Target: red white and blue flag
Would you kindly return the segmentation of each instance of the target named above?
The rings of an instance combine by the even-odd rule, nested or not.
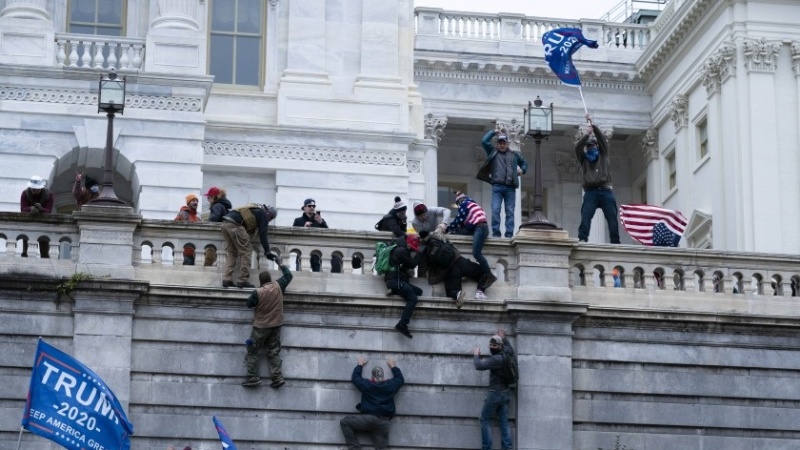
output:
[[[645,204],[620,205],[619,217],[623,227],[633,239],[645,245],[656,246],[677,247],[688,223],[685,217],[678,211]]]
[[[223,426],[221,422],[216,416],[213,416],[213,421],[220,438],[223,450],[238,450],[232,439]]]
[[[129,450],[133,428],[117,398],[98,375],[79,361],[45,342],[40,337],[34,360],[27,400],[22,421],[23,428],[35,434],[50,440],[66,448],[76,450],[104,449]]]
[[[545,58],[553,72],[559,77],[562,82],[568,85],[577,86],[581,85],[578,73],[572,61],[572,56],[581,46],[585,45],[591,48],[599,48],[597,41],[586,39],[583,35],[581,30],[577,28],[558,28],[548,31],[542,35],[542,41],[544,48]]]

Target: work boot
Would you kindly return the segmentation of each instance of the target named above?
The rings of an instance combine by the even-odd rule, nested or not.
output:
[[[244,288],[254,288],[256,287],[252,284],[248,282],[237,282],[236,285],[236,287],[241,289]]]
[[[413,338],[412,334],[410,333],[407,325],[404,325],[399,323],[393,328],[398,331],[405,336],[409,338]]]
[[[273,379],[272,383],[270,385],[271,388],[277,389],[284,385],[285,384],[285,380],[282,378],[275,378],[277,379]]]
[[[234,282],[230,280],[223,280],[222,283],[222,287],[225,288],[231,287],[235,286]]]
[[[262,383],[260,378],[250,377],[248,377],[241,385],[244,387],[259,387]]]

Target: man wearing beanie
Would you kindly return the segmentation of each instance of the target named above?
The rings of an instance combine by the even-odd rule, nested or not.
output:
[[[264,250],[265,257],[276,262],[277,255],[270,253],[267,231],[269,222],[277,217],[277,209],[273,206],[251,203],[231,210],[231,211],[223,217],[222,232],[226,247],[227,256],[222,286],[226,288],[234,286],[233,273],[238,262],[240,271],[238,281],[234,284],[240,288],[251,288],[256,287],[249,282],[251,255],[252,251],[251,234],[257,234]]]
[[[473,256],[481,267],[487,279],[482,284],[490,286],[497,278],[492,274],[488,262],[482,254],[482,250],[486,239],[488,235],[487,219],[483,210],[480,206],[465,194],[457,190],[456,195],[456,203],[459,207],[457,215],[447,228],[447,232],[473,236],[473,245],[472,252]],[[475,299],[480,300],[488,299],[481,289],[476,290]]]
[[[405,236],[407,229],[407,217],[406,213],[407,207],[400,197],[396,195],[394,205],[391,211],[385,215],[383,217],[375,226],[376,230],[381,231],[391,231],[395,237]]]
[[[392,358],[387,358],[387,365],[391,369],[393,377],[385,381],[383,367],[375,366],[372,370],[372,379],[368,380],[362,377],[363,368],[367,363],[366,358],[358,357],[357,364],[352,373],[351,381],[362,394],[360,403],[356,405],[356,409],[360,411],[360,415],[347,416],[341,419],[340,424],[348,450],[361,448],[356,432],[367,433],[373,439],[375,450],[384,450],[388,448],[388,438],[392,419],[396,412],[394,400],[394,396],[404,384],[404,378],[402,372],[396,366],[396,360]]]
[[[501,450],[512,450],[513,446],[512,442],[511,431],[508,420],[508,411],[510,399],[510,386],[504,383],[500,375],[500,371],[503,366],[503,352],[513,355],[514,351],[510,343],[506,338],[504,329],[499,329],[496,335],[491,337],[489,346],[492,356],[481,360],[479,347],[474,348],[474,365],[476,370],[482,371],[490,370],[489,391],[485,400],[480,417],[482,441],[482,450],[492,450],[492,437],[491,428],[492,420],[497,414],[501,435]]]
[[[418,233],[423,231],[432,232],[438,228],[441,232],[445,231],[450,221],[451,212],[448,208],[436,207],[432,207],[428,208],[424,203],[419,202],[415,202],[413,207],[414,217],[412,220],[412,228]]]
[[[196,194],[191,193],[186,196],[186,205],[181,207],[177,215],[174,220],[177,221],[200,222],[201,220],[197,213],[197,209],[199,204],[199,200]]]

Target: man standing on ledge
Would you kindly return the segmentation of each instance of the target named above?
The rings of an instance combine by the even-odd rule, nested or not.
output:
[[[582,169],[583,179],[583,201],[581,209],[581,221],[578,236],[580,242],[587,242],[590,233],[591,221],[598,207],[602,210],[608,225],[611,244],[620,244],[619,228],[617,218],[617,205],[612,186],[608,143],[600,129],[592,123],[591,115],[586,114],[586,118],[589,124],[584,135],[577,142],[575,146],[575,154]]]
[[[361,402],[355,406],[362,414],[347,416],[340,420],[340,424],[348,450],[360,450],[361,446],[355,432],[369,433],[373,440],[375,450],[384,450],[388,448],[388,438],[392,419],[395,414],[394,396],[404,384],[404,379],[400,369],[396,367],[396,361],[392,358],[386,359],[394,377],[385,381],[383,367],[375,366],[372,370],[372,380],[367,380],[362,377],[363,367],[368,363],[365,358],[359,357],[351,377],[351,381],[362,394]]]
[[[478,172],[477,178],[492,184],[492,237],[501,237],[500,224],[500,216],[501,208],[505,202],[505,238],[512,238],[515,227],[515,214],[516,190],[520,187],[519,177],[527,172],[528,166],[521,153],[514,151],[509,151],[509,142],[506,134],[498,134],[496,130],[491,130],[483,138],[481,143],[487,155],[487,160]],[[496,146],[492,146],[492,139],[497,135]]]
[[[262,204],[251,203],[232,210],[222,218],[222,233],[225,241],[227,257],[222,286],[226,288],[234,286],[232,279],[235,267],[238,261],[240,270],[239,281],[234,284],[240,288],[252,288],[256,287],[249,282],[250,266],[252,247],[250,235],[257,234],[267,257],[270,257],[268,235],[268,223],[278,215],[275,207]]]
[[[474,348],[474,366],[478,371],[490,370],[489,391],[484,403],[480,417],[482,440],[482,450],[492,450],[492,439],[491,426],[492,420],[497,414],[501,435],[501,450],[512,450],[513,446],[510,426],[508,420],[508,412],[510,400],[510,386],[504,383],[500,375],[500,371],[503,366],[503,348],[513,356],[513,349],[510,343],[506,338],[504,329],[499,329],[497,334],[491,337],[489,346],[492,356],[484,359],[480,359],[480,347]]]

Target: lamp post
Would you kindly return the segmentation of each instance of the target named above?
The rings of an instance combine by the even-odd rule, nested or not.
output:
[[[109,73],[105,78],[101,77],[99,84],[98,101],[98,112],[105,111],[108,119],[106,144],[104,156],[104,167],[102,188],[97,198],[93,199],[88,203],[103,205],[121,205],[128,206],[125,202],[117,198],[114,190],[113,181],[114,176],[112,167],[113,151],[113,126],[114,118],[116,113],[123,114],[125,103],[126,77],[118,78],[114,69],[111,69]]]
[[[542,139],[547,139],[552,132],[552,124],[553,104],[551,103],[549,107],[542,107],[543,103],[538,95],[533,104],[528,101],[528,108],[524,109],[524,135],[533,137],[536,144],[535,148],[534,169],[534,193],[533,212],[529,221],[520,225],[520,229],[559,229],[556,225],[548,221],[543,211],[543,184],[541,174],[541,145]]]

